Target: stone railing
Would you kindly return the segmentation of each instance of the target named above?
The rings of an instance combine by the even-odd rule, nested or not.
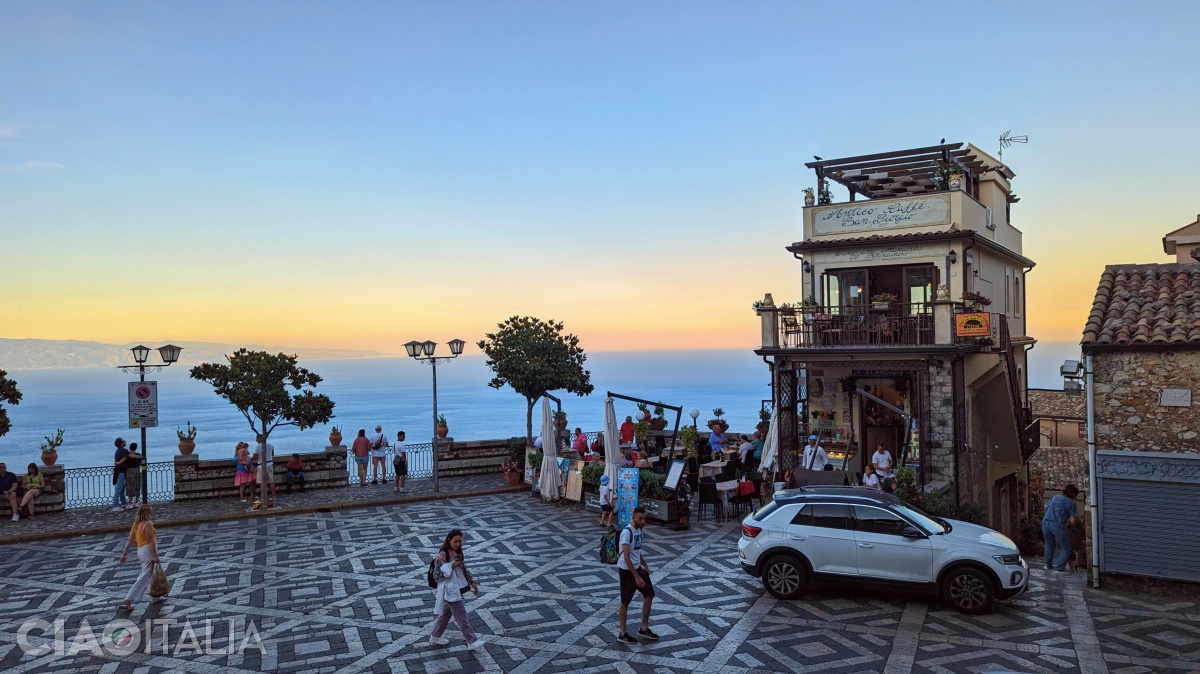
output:
[[[500,473],[503,462],[509,460],[507,439],[501,439],[457,442],[450,438],[438,441],[439,459],[439,477],[446,477]]]
[[[202,459],[197,453],[190,456],[175,456],[175,461],[174,500],[236,496],[238,492],[234,482],[236,471],[236,462],[232,457],[219,459]],[[347,455],[345,446],[327,446],[324,451],[300,453],[299,457],[304,463],[305,489],[315,489],[345,486],[348,482]],[[291,457],[290,453],[286,455],[277,454],[273,465],[276,489],[281,490],[286,482],[287,473],[286,464]]]

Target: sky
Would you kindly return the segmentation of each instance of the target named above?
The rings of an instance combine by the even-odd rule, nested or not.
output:
[[[750,303],[771,291],[777,301],[799,300],[799,264],[784,247],[801,238],[803,191],[816,181],[804,161],[932,145],[943,137],[995,152],[1002,131],[1030,137],[1004,153],[1021,200],[1011,212],[1035,267],[1027,279],[1029,333],[1044,341],[1077,342],[1104,264],[1166,261],[1161,235],[1195,220],[1200,62],[1194,48],[1197,3],[903,3],[890,6],[788,2],[20,2],[0,0],[0,337],[159,343],[188,340],[401,352],[408,340],[476,340],[510,315],[559,319],[591,350],[755,347],[760,329]]]

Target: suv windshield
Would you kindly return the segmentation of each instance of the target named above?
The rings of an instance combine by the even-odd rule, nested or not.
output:
[[[948,532],[948,528],[940,524],[936,521],[914,506],[903,502],[892,504],[894,510],[915,522],[922,528],[928,532],[935,534],[940,534]]]

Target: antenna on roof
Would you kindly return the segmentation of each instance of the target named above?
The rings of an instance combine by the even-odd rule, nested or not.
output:
[[[1028,135],[1019,135],[1015,136],[1011,135],[1011,130],[1004,132],[999,138],[1000,148],[998,160],[1002,161],[1004,148],[1009,147],[1014,143],[1019,143],[1024,144],[1028,142]]]

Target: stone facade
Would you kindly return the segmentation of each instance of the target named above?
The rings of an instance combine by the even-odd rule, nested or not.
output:
[[[438,442],[439,456],[439,477],[447,477],[496,473],[500,473],[502,464],[509,459],[507,439],[503,439],[457,442],[450,438]]]
[[[1186,389],[1194,391],[1196,382],[1200,380],[1200,352],[1188,350],[1142,351],[1137,349],[1094,354],[1094,387],[1096,426],[1097,447],[1143,451],[1180,452],[1200,452],[1200,417],[1195,407],[1167,407],[1159,405],[1159,392],[1164,389]]]
[[[227,458],[202,460],[198,453],[190,456],[175,456],[174,461],[175,482],[174,489],[174,500],[222,497],[236,497],[238,492],[234,482],[236,463],[232,457]],[[346,486],[348,480],[346,446],[327,446],[324,451],[303,453],[299,455],[305,466],[305,489],[315,489]],[[277,489],[281,490],[286,481],[286,464],[290,456],[278,455],[274,463],[274,477]]]
[[[921,458],[928,466],[927,481],[948,484],[954,483],[954,445],[955,439],[954,416],[955,403],[954,388],[954,371],[949,363],[935,361],[930,364],[928,374],[927,404],[928,412],[925,440],[927,456]]]

